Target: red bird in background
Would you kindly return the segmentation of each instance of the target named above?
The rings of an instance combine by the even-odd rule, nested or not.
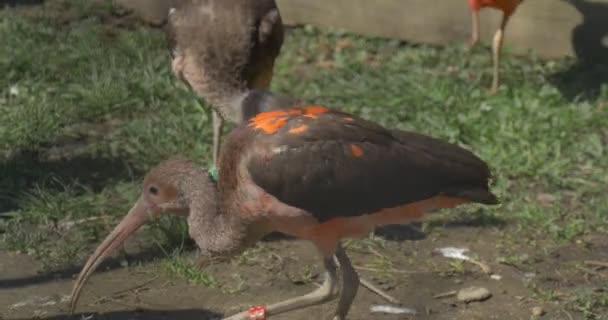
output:
[[[488,7],[494,8],[503,11],[503,16],[500,25],[494,36],[492,45],[493,61],[493,78],[491,90],[492,94],[496,92],[498,88],[499,78],[499,67],[500,53],[502,48],[505,29],[510,17],[515,11],[518,6],[524,0],[468,0],[468,2],[472,12],[472,30],[471,47],[473,47],[479,42],[479,13],[480,9]]]

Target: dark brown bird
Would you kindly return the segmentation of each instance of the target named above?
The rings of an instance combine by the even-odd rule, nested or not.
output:
[[[251,115],[264,110],[248,110],[230,100],[242,98],[234,94],[245,88],[264,90],[269,89],[273,73],[274,61],[279,54],[283,41],[284,31],[280,15],[274,0],[188,0],[177,2],[170,12],[166,29],[167,38],[172,58],[172,69],[177,78],[189,85],[198,96],[205,99],[213,110],[213,162],[217,164],[221,141],[221,131],[225,120],[235,123],[246,121]]]
[[[500,54],[502,49],[505,29],[509,20],[509,19],[523,0],[468,0],[472,15],[471,47],[473,47],[479,42],[479,11],[483,8],[494,8],[502,11],[503,14],[501,22],[499,27],[495,33],[492,44],[493,62],[493,78],[492,82],[491,93],[495,93],[498,89],[499,81],[499,72]]]
[[[141,196],[129,213],[95,251],[79,275],[72,294],[72,310],[76,304],[83,285],[105,256],[109,255],[151,216],[173,213],[188,216],[189,233],[206,256],[233,255],[271,232],[280,232],[313,242],[321,253],[326,271],[324,284],[312,293],[267,306],[266,315],[270,316],[326,302],[338,297],[338,304],[333,320],[345,319],[358,289],[359,278],[340,244],[340,239],[367,235],[375,226],[408,222],[422,217],[427,211],[439,208],[450,208],[467,203],[498,204],[497,199],[489,189],[490,172],[486,164],[472,153],[458,146],[417,133],[387,129],[353,115],[318,106],[300,106],[260,113],[234,129],[227,137],[221,154],[217,184],[210,179],[206,170],[189,161],[179,160],[165,161],[150,171],[145,177]],[[340,289],[337,284],[337,270],[333,256],[338,260],[343,280]],[[247,311],[226,318],[230,320],[250,319]],[[260,94],[251,90],[246,96],[254,97]]]

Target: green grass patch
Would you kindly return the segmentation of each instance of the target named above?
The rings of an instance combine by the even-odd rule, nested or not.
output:
[[[65,4],[72,12],[67,22],[58,24],[57,19],[37,19],[0,11],[0,117],[0,217],[1,247],[34,254],[53,269],[82,260],[136,200],[142,175],[149,167],[171,156],[182,155],[204,163],[210,163],[211,121],[201,102],[172,76],[163,33],[134,23],[123,29],[113,21],[113,7],[96,8],[79,3],[76,7]],[[470,219],[486,226],[509,228],[519,235],[509,240],[524,245],[539,239],[550,242],[571,241],[592,231],[608,231],[608,198],[604,196],[608,182],[608,126],[608,100],[607,67],[584,68],[569,60],[545,61],[532,56],[518,57],[506,54],[502,65],[503,83],[497,95],[487,95],[492,60],[487,49],[480,48],[469,54],[461,43],[446,47],[416,46],[306,27],[289,30],[276,70],[272,91],[304,98],[348,111],[391,127],[418,131],[468,147],[488,162],[496,173],[495,189],[504,205],[494,208],[467,208],[446,212],[447,219]],[[183,222],[161,219],[151,229],[166,236],[159,244],[169,249],[183,245],[186,232]],[[167,269],[195,283],[216,286],[212,276],[193,270],[191,265],[176,257],[167,262]],[[597,305],[606,307],[601,299],[582,299],[577,308],[592,315]],[[106,10],[103,15],[92,14],[91,10]],[[381,260],[382,267],[390,266],[389,262]]]
[[[219,285],[218,281],[210,274],[206,272],[200,267],[196,266],[193,262],[177,252],[176,254],[172,255],[172,259],[169,259],[163,262],[163,268],[172,275],[185,279],[192,285],[201,285],[206,287],[217,288]]]

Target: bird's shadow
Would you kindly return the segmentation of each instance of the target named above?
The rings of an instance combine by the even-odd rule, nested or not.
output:
[[[390,225],[379,227],[374,230],[374,235],[389,241],[417,241],[425,239],[427,234],[420,230],[421,223],[418,222],[416,223],[400,225]]]
[[[593,99],[599,95],[603,85],[608,85],[608,3],[603,2],[579,0],[562,0],[576,9],[583,16],[583,21],[572,30],[571,40],[576,56],[576,63],[572,64],[568,69],[560,71],[550,77],[550,81],[556,85],[565,97],[570,99],[585,98]]]
[[[72,320],[85,319],[108,320],[131,320],[135,319],[158,320],[174,319],[193,320],[214,320],[221,319],[222,315],[218,313],[205,309],[181,309],[177,310],[146,310],[124,311],[116,311],[100,313],[85,313],[65,314],[46,317],[36,317],[36,319],[43,320]],[[27,320],[24,318],[16,318],[10,320]]]
[[[448,219],[437,219],[427,222],[428,228],[432,229],[435,228],[454,229],[459,228],[501,228],[507,225],[507,221],[496,216],[479,213],[478,214]],[[422,222],[415,222],[410,224],[398,225],[391,225],[380,227],[375,230],[375,235],[390,241],[419,241],[427,238],[427,233],[422,231]]]

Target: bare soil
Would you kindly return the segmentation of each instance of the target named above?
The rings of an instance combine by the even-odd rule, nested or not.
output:
[[[430,319],[434,320],[509,319],[531,319],[533,307],[541,307],[545,313],[541,318],[558,320],[584,319],[575,304],[576,294],[582,290],[605,290],[608,270],[584,261],[608,261],[608,236],[601,234],[587,235],[573,243],[556,244],[552,242],[527,241],[524,233],[501,221],[486,223],[454,220],[450,222],[432,221],[429,230],[423,232],[413,227],[393,227],[379,231],[376,240],[360,240],[348,248],[354,266],[360,267],[360,275],[378,285],[399,300],[403,306],[417,311],[416,316],[372,314],[369,306],[389,303],[364,288],[360,289],[350,314],[350,320],[365,320]],[[92,278],[85,288],[76,314],[69,316],[67,299],[80,266],[48,273],[44,272],[40,262],[24,254],[0,252],[0,319],[105,319],[109,320],[134,319],[213,319],[243,310],[253,305],[267,304],[314,290],[321,279],[320,259],[309,243],[295,240],[281,239],[265,242],[248,254],[245,260],[237,258],[205,267],[205,271],[214,277],[221,285],[217,288],[195,285],[166,271],[163,265],[170,258],[156,259],[142,258],[139,249],[129,249],[129,267],[124,267],[115,261],[107,263]],[[470,249],[471,256],[489,265],[493,272],[486,274],[475,264],[460,262],[437,255],[434,250],[443,247],[461,247]],[[493,295],[488,300],[466,304],[457,301],[455,295],[439,299],[434,296],[472,286],[486,287]],[[329,319],[335,306],[335,302],[272,318],[294,320]],[[107,18],[109,29],[128,26],[130,20]],[[69,11],[58,15],[59,24],[82,18]],[[37,15],[39,9],[25,7],[20,9]],[[499,276],[499,280],[491,278],[490,274]]]
[[[392,262],[391,271],[360,270],[360,274],[386,290],[400,301],[404,307],[416,309],[416,316],[372,314],[369,306],[388,303],[365,288],[360,289],[350,314],[350,320],[378,319],[531,319],[533,307],[542,307],[548,319],[583,319],[568,307],[574,290],[599,287],[608,275],[592,267],[581,267],[586,260],[608,260],[608,238],[604,235],[589,236],[577,243],[539,250],[521,251],[517,248],[510,248],[520,258],[516,265],[500,263],[501,253],[493,239],[503,237],[503,231],[494,228],[449,226],[431,237],[415,240],[410,227],[398,227],[398,233],[411,239],[387,240],[384,248],[373,249],[371,253],[358,243],[348,251],[355,266],[368,266],[377,256],[386,257]],[[135,267],[126,268],[111,264],[97,272],[86,287],[76,314],[70,317],[67,311],[67,300],[77,269],[49,274],[39,273],[39,264],[28,256],[4,252],[0,253],[0,319],[213,319],[245,309],[253,305],[266,304],[314,290],[321,279],[318,258],[313,248],[304,241],[283,239],[263,242],[260,248],[254,249],[245,263],[234,261],[211,264],[204,269],[221,283],[221,288],[210,288],[189,284],[186,280],[173,276],[160,267],[161,260],[145,262],[130,261]],[[432,252],[437,248],[447,246],[469,248],[476,257],[490,266],[493,274],[501,276],[500,280],[493,279],[476,265],[468,263],[453,265],[454,261]],[[453,296],[438,299],[433,296],[470,286],[481,286],[490,290],[492,297],[482,302],[461,303]],[[275,318],[296,320],[329,318],[335,304],[330,304],[284,315]],[[384,229],[380,236],[387,237]]]

